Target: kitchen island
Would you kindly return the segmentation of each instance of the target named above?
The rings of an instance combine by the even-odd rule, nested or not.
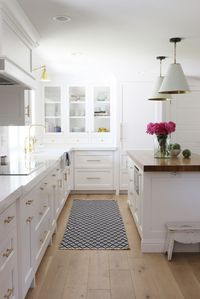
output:
[[[166,223],[175,221],[188,222],[200,221],[200,155],[192,154],[191,158],[186,159],[181,156],[177,158],[161,159],[154,159],[152,151],[128,151],[129,163],[129,182],[128,203],[133,216],[141,238],[141,248],[143,252],[163,252],[164,250],[166,235]],[[175,250],[180,251],[199,251],[199,246],[196,244],[185,245],[181,244],[176,244]]]

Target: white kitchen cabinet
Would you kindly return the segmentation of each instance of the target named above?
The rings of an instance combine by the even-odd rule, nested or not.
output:
[[[38,184],[22,198],[20,198],[18,208],[19,225],[18,234],[18,241],[19,261],[20,269],[19,273],[20,285],[20,299],[25,297],[27,292],[31,285],[34,285],[35,274],[46,250],[56,229],[56,222],[69,193],[69,187],[70,175],[68,167],[59,160],[49,174]]]
[[[0,216],[0,298],[9,298],[18,299],[18,275],[17,252],[17,240],[16,217],[16,203],[14,203],[3,212]]]
[[[152,92],[152,82],[138,82],[134,81],[132,82],[122,82],[120,88],[120,96],[121,94],[119,109],[119,116],[120,120],[119,125],[119,133],[120,155],[121,156],[120,163],[120,190],[127,190],[128,186],[128,180],[127,171],[124,166],[124,156],[126,151],[132,149],[148,149],[153,148],[153,142],[152,138],[148,138],[146,131],[146,127],[149,122],[153,122],[155,118],[155,104],[147,100]]]
[[[20,282],[19,293],[20,298],[24,298],[32,282],[33,282],[35,273],[34,274],[35,239],[35,226],[37,215],[37,211],[36,206],[39,199],[38,194],[38,190],[34,189],[28,194],[24,198],[20,199],[18,213],[19,217],[18,238],[18,244],[20,272],[19,278]]]
[[[44,100],[44,116],[46,133],[60,133],[63,131],[62,126],[62,120],[61,113],[62,109],[61,92],[61,87],[59,86],[44,86],[43,94]]]
[[[43,86],[44,114],[44,120],[46,128],[46,138],[49,140],[52,136],[56,137],[62,136],[57,133],[63,133],[62,138],[66,138],[68,143],[80,145],[85,144],[112,144],[115,142],[114,103],[111,87],[106,85],[73,85],[69,86],[62,84],[55,84],[51,83]]]
[[[16,86],[0,86],[0,99],[1,103],[0,116],[0,125],[5,126],[13,125],[14,126],[30,125],[32,122],[32,104],[34,97],[34,91],[32,90],[26,90],[22,87]]]
[[[128,159],[128,175],[129,173],[128,180],[128,203],[134,219],[139,233],[142,238],[142,189],[142,172],[134,162],[130,159]]]
[[[5,56],[21,67],[24,71],[31,73],[31,61],[32,49],[38,46],[39,35],[29,20],[20,6],[16,1],[12,1],[2,0],[0,8],[0,29],[1,27],[0,36],[0,56]]]
[[[75,179],[74,177],[75,182],[74,187],[75,190],[115,190],[114,183],[114,155],[113,151],[75,151],[74,164],[74,173]]]

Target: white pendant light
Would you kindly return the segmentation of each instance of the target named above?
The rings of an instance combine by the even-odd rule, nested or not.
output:
[[[187,82],[186,78],[183,72],[181,65],[178,63],[176,63],[176,43],[181,41],[182,39],[178,37],[179,38],[172,38],[171,37],[170,42],[174,43],[174,63],[172,63],[169,67],[167,74],[164,79],[159,91],[159,93],[164,94],[162,93],[173,94],[183,94],[190,91],[189,86]]]
[[[153,101],[165,101],[172,98],[171,95],[167,94],[160,94],[159,91],[163,81],[164,77],[163,75],[162,77],[162,60],[163,60],[167,57],[163,56],[157,56],[159,57],[155,57],[160,60],[160,74],[156,81],[156,82],[153,93],[151,98],[147,99]]]

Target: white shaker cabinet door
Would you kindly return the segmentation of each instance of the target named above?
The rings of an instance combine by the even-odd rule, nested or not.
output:
[[[155,108],[154,103],[148,100],[149,96],[151,95],[153,86],[152,82],[125,82],[121,84],[121,124],[120,137],[121,149],[138,149],[153,148],[153,140],[152,136],[147,135],[146,131],[146,127],[149,122],[154,122],[154,118]]]

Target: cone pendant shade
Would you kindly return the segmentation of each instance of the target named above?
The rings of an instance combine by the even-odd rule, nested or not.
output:
[[[169,68],[167,74],[164,79],[159,91],[160,94],[183,94],[190,91],[189,86],[186,79],[181,66],[179,63],[174,63],[169,66]]]
[[[172,98],[171,95],[162,93],[164,94],[159,93],[160,88],[163,82],[164,78],[163,76],[159,76],[156,81],[155,87],[153,91],[152,97],[147,100],[156,101],[165,101]]]

